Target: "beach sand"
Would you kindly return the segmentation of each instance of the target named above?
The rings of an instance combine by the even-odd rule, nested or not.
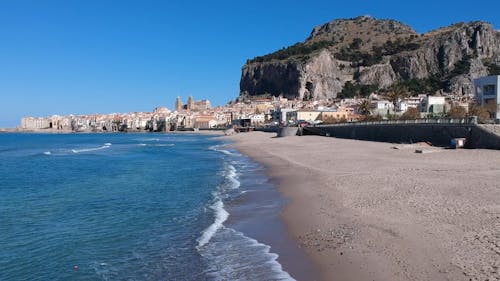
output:
[[[323,280],[500,280],[500,151],[488,150],[452,150],[423,146],[416,144],[408,145],[349,140],[315,136],[276,138],[271,133],[251,132],[229,136],[237,149],[268,168],[269,176],[278,181],[280,193],[290,200],[281,216],[292,236],[316,266]],[[283,262],[284,268],[293,274],[293,266]],[[422,149],[424,153],[415,153],[415,149]]]

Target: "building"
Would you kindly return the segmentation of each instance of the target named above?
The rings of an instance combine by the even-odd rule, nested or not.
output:
[[[195,109],[201,111],[202,111],[206,110],[211,109],[211,102],[209,100],[205,99],[202,100],[194,102],[194,108],[192,108],[192,110]]]
[[[385,116],[392,114],[394,114],[394,104],[391,102],[387,100],[381,100],[373,102],[372,103],[372,114],[376,115]]]
[[[214,128],[216,127],[218,123],[214,116],[210,115],[200,115],[195,117],[194,128],[198,128],[205,129]]]
[[[487,108],[492,113],[490,117],[491,117],[497,120],[500,119],[500,112],[499,108],[500,103],[499,99],[500,95],[499,87],[500,81],[500,76],[486,76],[474,80],[474,86],[476,102],[477,104]]]
[[[445,113],[445,108],[446,102],[445,97],[439,96],[427,96],[421,101],[420,110],[420,111],[427,114],[428,115],[440,115]]]
[[[359,115],[355,114],[354,109],[355,108],[349,107],[340,106],[335,110],[327,110],[321,111],[321,113],[319,119],[324,122],[327,123],[334,123],[340,121],[346,121],[350,122],[355,120],[359,118]]]
[[[272,118],[271,116],[272,121],[278,122],[283,124],[287,122],[287,116],[289,112],[297,111],[297,109],[287,108],[280,108],[276,110],[273,110],[271,113]]]
[[[50,120],[47,118],[40,118],[28,117],[24,117],[26,118],[22,118],[22,128],[27,130],[46,129],[52,128],[52,124]]]
[[[299,110],[295,111],[291,111],[286,113],[288,123],[289,122],[296,122],[300,120],[303,120],[311,123],[320,119],[321,111],[315,110]]]
[[[194,110],[195,108],[194,100],[192,96],[190,95],[188,98],[186,106],[187,111],[188,110]]]
[[[254,114],[250,116],[251,121],[251,125],[254,126],[261,126],[265,123],[266,119],[265,118],[265,114],[261,113],[262,114]]]
[[[177,96],[175,104],[175,110],[179,112],[180,111],[183,109],[183,104],[180,97],[178,96]]]

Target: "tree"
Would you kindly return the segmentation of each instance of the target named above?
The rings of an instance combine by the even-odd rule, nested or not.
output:
[[[397,104],[397,103],[399,100],[408,96],[408,91],[406,87],[402,85],[398,84],[392,85],[387,94],[388,99],[393,103],[394,107],[395,109]]]
[[[359,121],[364,122],[380,121],[382,120],[382,116],[381,116],[377,114],[378,115],[365,115],[361,116],[361,119],[360,117]]]
[[[469,110],[469,116],[477,116],[478,120],[478,121],[483,122],[490,119],[490,112],[485,107],[477,105],[472,105],[472,106]]]
[[[370,115],[371,111],[371,102],[369,100],[365,99],[364,99],[359,103],[358,108],[358,110],[361,114],[365,116]]]
[[[349,47],[351,49],[356,50],[360,48],[363,42],[361,38],[354,38]]]
[[[415,119],[419,119],[420,117],[420,113],[418,109],[416,108],[408,108],[408,110],[404,113],[402,114],[401,119],[406,120]]]
[[[450,110],[446,115],[447,117],[454,118],[464,118],[467,116],[467,112],[464,107],[458,106],[452,106]]]

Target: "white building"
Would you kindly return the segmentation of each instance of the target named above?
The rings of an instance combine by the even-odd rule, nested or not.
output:
[[[282,123],[287,123],[288,119],[287,118],[290,114],[290,112],[294,112],[298,110],[297,109],[289,108],[282,108],[272,112],[272,117],[273,121],[276,121]]]
[[[432,114],[444,114],[445,110],[445,106],[446,102],[445,97],[437,96],[426,96],[421,102],[421,106],[420,111],[425,113]]]
[[[500,76],[489,76],[485,77],[482,77],[474,80],[474,85],[476,101],[479,105],[487,107],[489,109],[494,109],[495,112],[493,118],[500,119],[500,112],[499,107],[500,103],[499,99],[500,95],[499,87],[500,81]]]
[[[51,123],[49,119],[47,118],[40,118],[28,117],[24,117],[26,118],[22,118],[22,128],[30,130],[31,129],[46,129],[51,128]]]
[[[214,128],[216,127],[218,123],[214,116],[210,115],[200,115],[195,117],[194,127],[196,128],[207,129]]]
[[[254,126],[260,125],[264,124],[265,120],[265,114],[255,114],[250,117],[251,121],[251,124]]]
[[[392,102],[385,100],[380,100],[372,103],[373,110],[373,114],[376,115],[387,116],[385,115],[393,114],[394,112],[394,105]]]

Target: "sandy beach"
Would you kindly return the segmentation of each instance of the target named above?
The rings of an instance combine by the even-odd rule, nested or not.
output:
[[[289,201],[281,216],[292,236],[316,266],[323,280],[500,280],[500,151],[486,150],[450,150],[425,146],[381,143],[311,136],[275,138],[275,134],[256,132],[229,135],[236,148],[268,168],[269,176],[279,182],[279,190]],[[415,153],[415,149],[422,149],[424,153]],[[285,269],[291,267],[284,262]]]

